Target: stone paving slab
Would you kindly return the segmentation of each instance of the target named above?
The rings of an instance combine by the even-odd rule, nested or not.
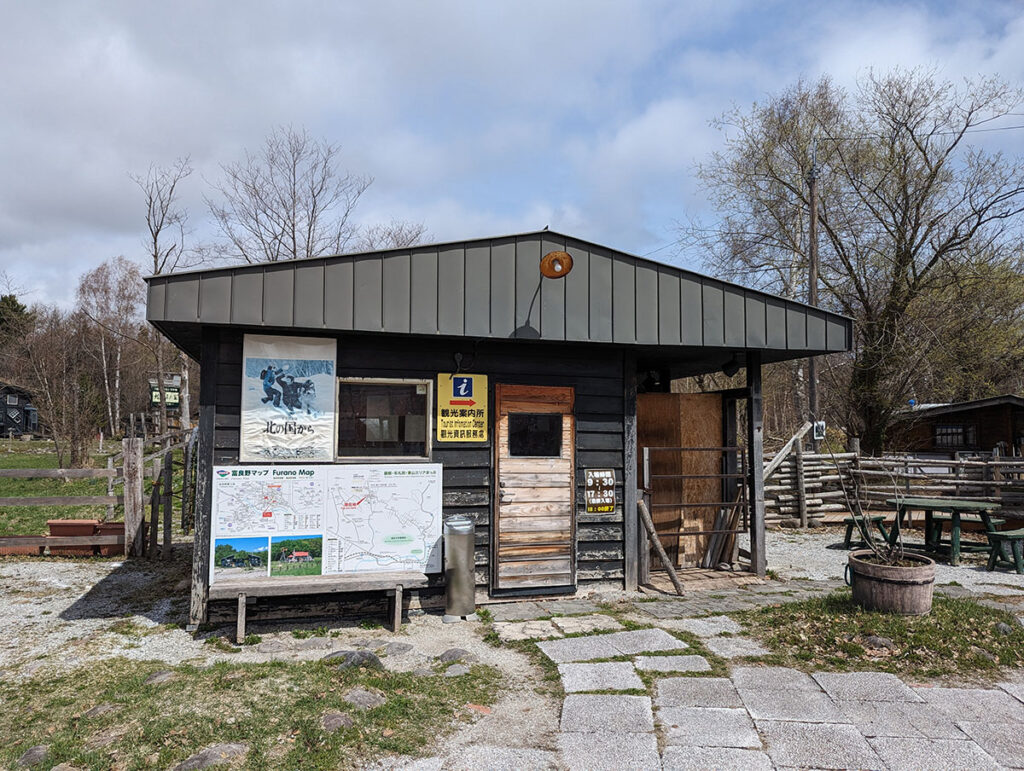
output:
[[[782,690],[791,690],[817,692],[821,693],[821,688],[811,676],[801,671],[785,667],[733,667],[731,673],[732,680],[738,688],[753,689]]]
[[[485,745],[470,745],[459,749],[457,756],[449,759],[443,765],[444,771],[478,771],[483,768],[492,771],[522,771],[526,769],[541,771],[547,771],[559,768],[557,753],[553,751],[530,748],[515,748]]]
[[[1018,683],[1008,683],[999,683],[998,687],[1002,689],[1018,700],[1024,703],[1024,684]]]
[[[520,621],[537,619],[551,614],[536,602],[525,601],[523,602],[492,604],[485,607],[489,610],[494,621]]]
[[[676,601],[657,601],[659,602],[637,603],[634,604],[634,609],[645,614],[658,619],[676,619],[694,615],[699,612],[694,606]]]
[[[572,638],[541,642],[537,643],[538,648],[555,663],[564,663],[604,658],[610,658],[620,655],[619,650],[606,639],[612,635],[595,636]]]
[[[644,696],[572,694],[563,701],[560,730],[566,732],[601,733],[607,732],[618,733],[641,733],[654,731],[651,698]]]
[[[728,659],[751,656],[762,656],[770,654],[769,650],[756,641],[740,637],[712,637],[705,639],[705,646],[713,653],[723,658]]]
[[[644,689],[643,681],[638,677],[631,662],[606,662],[604,663],[575,663],[559,664],[558,669],[561,677],[564,690],[569,693],[589,691]]]
[[[644,671],[667,672],[710,671],[711,667],[707,660],[701,656],[695,655],[668,655],[664,656],[640,656],[635,659],[635,665],[637,669]]]
[[[632,631],[618,632],[602,636],[622,654],[627,655],[634,655],[642,653],[684,649],[689,648],[688,644],[661,629],[642,629]]]
[[[662,758],[662,768],[666,771],[706,771],[711,768],[717,771],[771,771],[773,767],[769,757],[765,752],[759,750],[718,747],[694,747],[670,746],[665,748]]]
[[[543,620],[534,620],[519,622],[496,622],[492,625],[494,630],[503,642],[563,637],[563,632],[556,628],[551,621]]]
[[[782,721],[756,721],[757,729],[763,736],[768,754],[777,766],[832,769],[883,769],[881,761],[867,741],[854,726],[839,724],[817,724]]]
[[[955,725],[954,719],[926,703],[866,701],[838,701],[837,705],[847,721],[855,724],[865,737],[925,738],[963,740],[968,737]]]
[[[878,672],[827,673],[814,673],[814,678],[834,700],[889,701],[903,701],[916,702],[922,699],[894,674]]]
[[[566,599],[562,600],[541,601],[537,603],[544,610],[546,615],[556,614],[567,615],[578,615],[595,613],[600,610],[599,606],[587,600],[579,599]]]
[[[846,722],[844,716],[828,696],[821,692],[786,690],[775,691],[768,689],[749,690],[740,688],[739,694],[749,714],[756,720],[769,720],[796,721],[808,723],[839,723]]]
[[[998,762],[1008,767],[1024,767],[1024,731],[1020,724],[995,723],[989,722],[961,722],[957,724],[969,737]]]
[[[658,710],[657,718],[658,724],[664,726],[665,745],[713,747],[727,747],[761,749],[761,742],[750,716],[742,709],[692,707],[665,707]]]
[[[890,771],[948,771],[952,769],[999,769],[997,762],[974,742],[943,739],[875,738],[869,742]]]
[[[681,619],[673,626],[701,637],[713,637],[724,633],[741,634],[744,628],[737,622],[729,617],[720,615],[706,618],[694,619]]]
[[[623,630],[622,624],[612,617],[604,614],[592,614],[592,615],[558,617],[552,619],[551,623],[564,634],[590,633],[600,631]]]
[[[951,688],[918,688],[914,690],[928,703],[955,720],[960,721],[1024,723],[1024,704],[1002,690]]]
[[[625,769],[661,769],[656,736],[652,733],[606,734],[576,733],[564,733],[559,735],[557,741],[563,765],[571,771],[617,771]],[[491,769],[487,764],[477,767],[481,769]],[[522,766],[521,769],[532,769],[532,766]]]
[[[743,704],[732,682],[726,678],[684,677],[658,679],[655,684],[655,696],[654,703],[659,707],[670,707],[677,706],[696,707],[741,708]]]

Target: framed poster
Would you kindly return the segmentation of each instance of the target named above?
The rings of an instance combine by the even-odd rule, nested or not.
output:
[[[336,339],[254,335],[244,336],[239,460],[243,462],[296,461],[333,461],[335,455]]]

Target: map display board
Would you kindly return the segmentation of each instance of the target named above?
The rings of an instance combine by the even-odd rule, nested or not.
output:
[[[404,464],[360,464],[214,467],[212,492],[211,582],[279,576],[307,576],[370,572],[401,571],[439,572],[441,568],[442,496],[442,465],[408,463]]]

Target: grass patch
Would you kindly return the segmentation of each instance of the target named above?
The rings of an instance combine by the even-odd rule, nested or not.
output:
[[[206,668],[178,666],[173,679],[160,685],[144,685],[146,677],[166,665],[117,659],[93,663],[90,667],[16,683],[0,682],[0,766],[9,767],[29,746],[50,744],[48,767],[63,762],[85,769],[127,768],[170,768],[211,743],[244,742],[251,747],[242,767],[254,769],[275,768],[333,769],[357,767],[385,753],[418,754],[433,746],[437,736],[455,729],[458,720],[471,716],[465,704],[492,704],[498,694],[499,672],[476,664],[468,675],[449,678],[364,670],[340,671],[320,662],[251,664],[219,663]],[[342,697],[354,685],[376,690],[389,697],[385,705],[363,712],[352,708]],[[329,735],[321,728],[320,717],[328,710],[348,711],[355,724]],[[111,704],[114,709],[90,720],[81,714],[99,704]]]
[[[931,613],[920,617],[908,617],[862,610],[853,603],[848,589],[840,589],[828,595],[791,603],[731,614],[745,625],[750,633],[773,651],[772,663],[810,670],[823,669],[840,671],[873,670],[920,678],[928,678],[958,674],[995,675],[1001,666],[1024,666],[1024,630],[1008,613],[988,608],[970,600],[935,596]],[[870,645],[871,635],[892,640],[892,649]],[[995,628],[1001,622],[1010,625],[1012,632],[1006,635]]]

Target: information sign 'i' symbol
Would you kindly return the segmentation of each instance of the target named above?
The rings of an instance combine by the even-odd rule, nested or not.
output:
[[[473,379],[470,377],[453,377],[453,394],[460,397],[473,397]]]

